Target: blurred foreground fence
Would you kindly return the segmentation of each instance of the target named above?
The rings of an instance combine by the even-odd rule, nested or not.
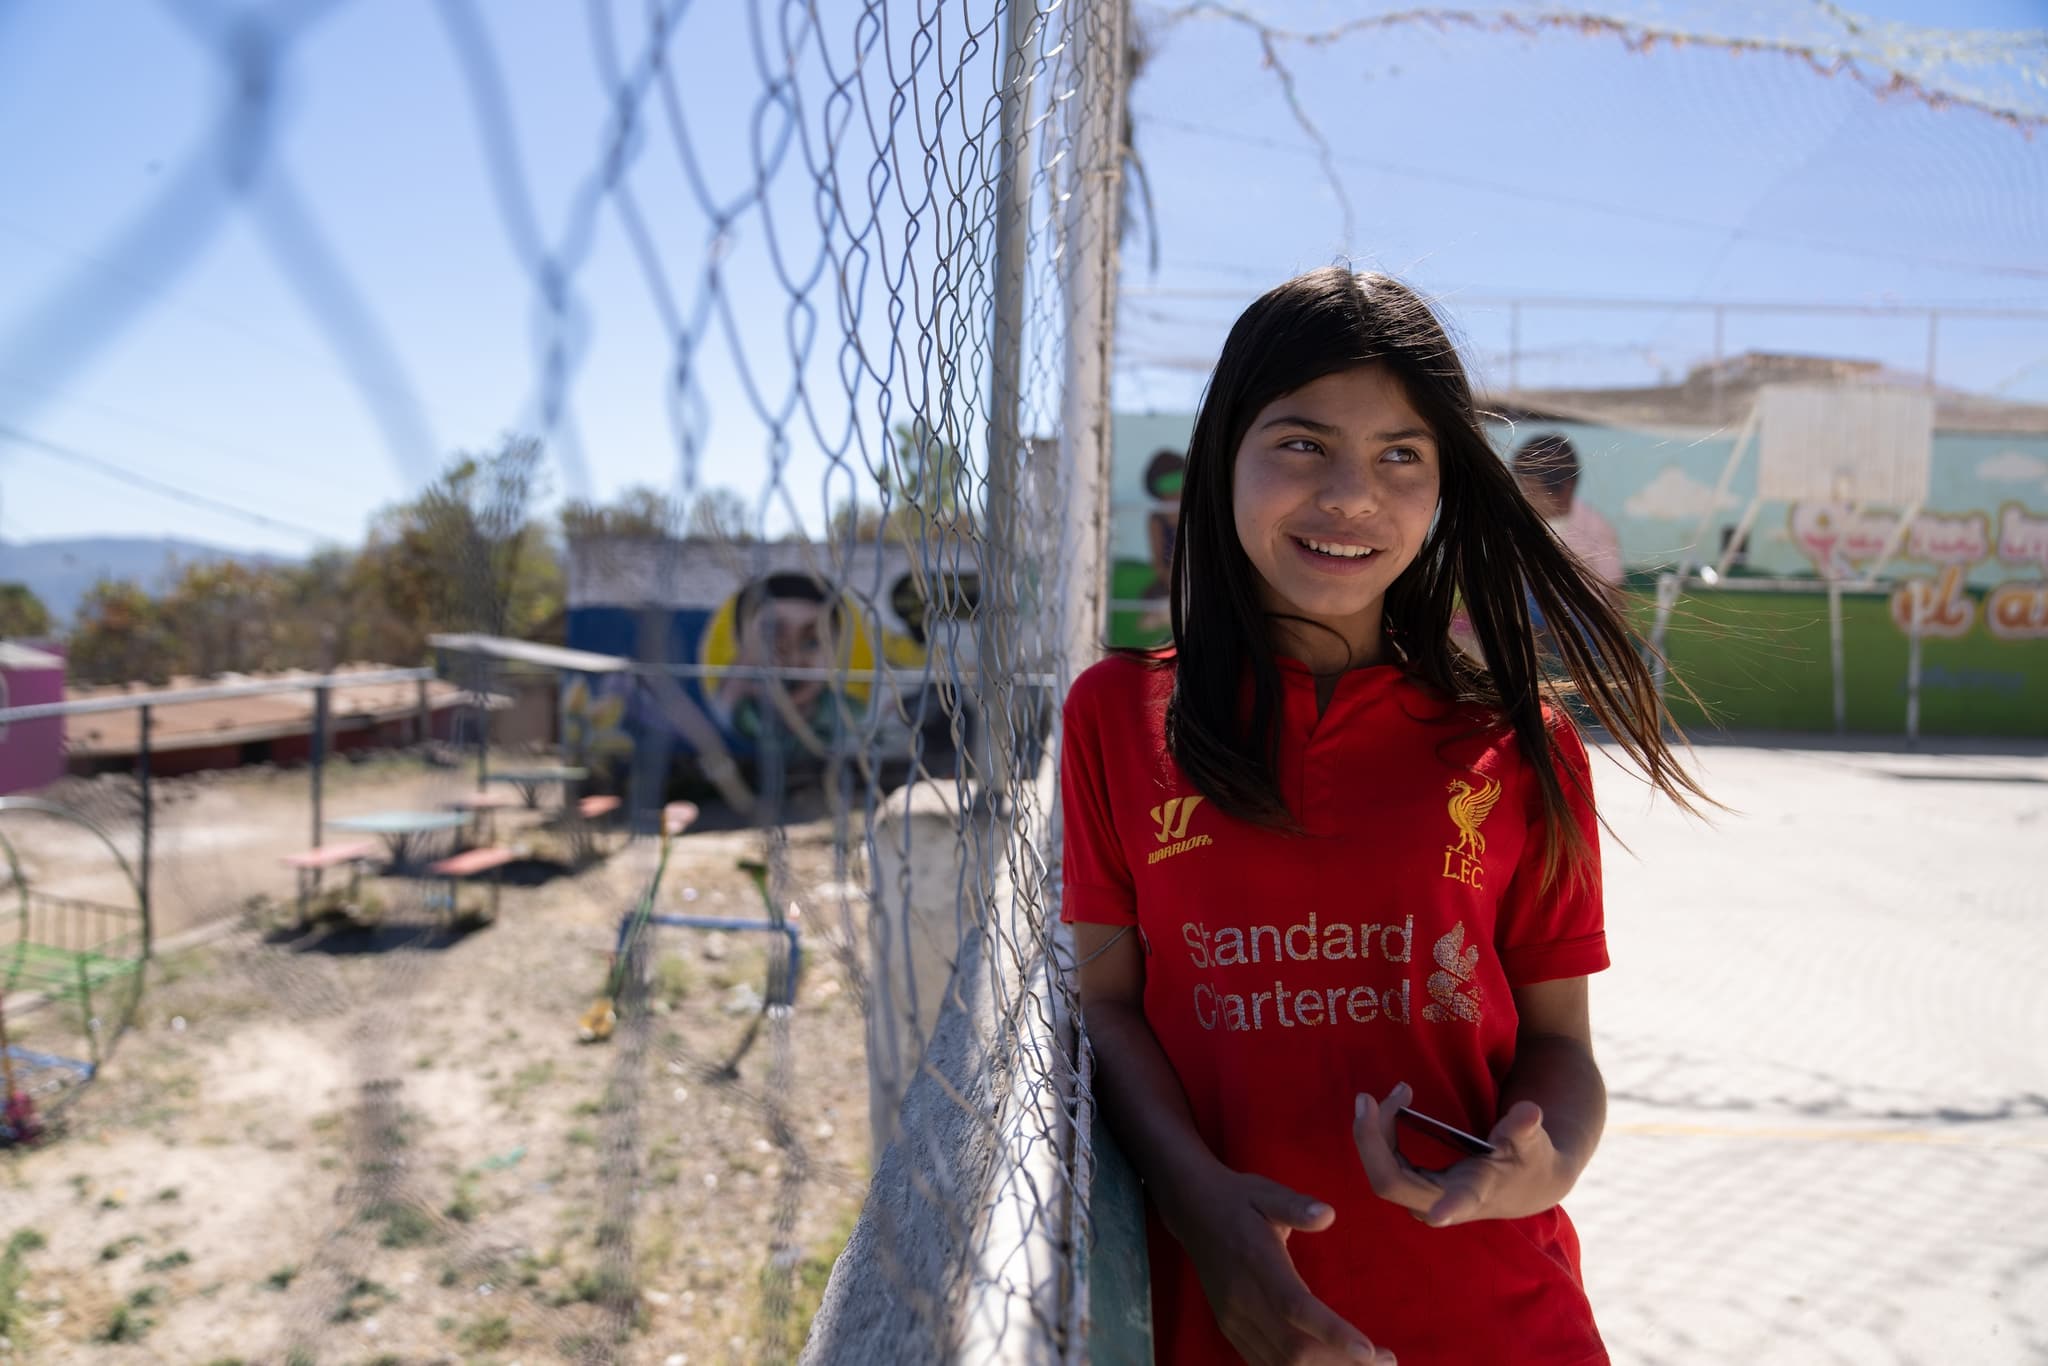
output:
[[[647,417],[674,433],[671,497],[683,506],[717,480],[739,495],[718,527],[604,526],[569,539],[563,637],[584,662],[542,658],[560,676],[560,768],[618,778],[636,831],[681,790],[715,807],[706,822],[748,832],[771,913],[791,901],[790,830],[825,827],[838,895],[802,932],[826,936],[865,1013],[873,1177],[803,1349],[815,1361],[1062,1360],[1085,1356],[1091,1116],[1057,924],[1056,701],[1103,634],[1111,355],[1125,132],[1126,0],[940,0],[915,6],[648,6],[635,33],[609,5],[589,7],[591,57],[606,91],[599,148],[551,234],[513,133],[516,110],[482,9],[452,0],[403,22],[438,25],[470,112],[498,218],[538,317],[531,423],[572,495],[590,497],[577,420],[577,377],[588,344],[625,305],[653,310],[664,350]],[[242,212],[348,371],[400,465],[423,477],[412,388],[367,299],[291,189],[269,92],[324,40],[315,5],[238,16],[181,13],[229,92],[218,135],[179,171],[175,190],[115,232],[101,260],[147,286],[113,303],[100,273],[58,283],[1,341],[36,341],[56,388],[148,314],[142,303]],[[619,1025],[605,1093],[598,1273],[569,1299],[601,1307],[610,1329],[559,1349],[592,1360],[635,1358],[642,1276],[663,1271],[644,1212],[651,1154],[670,1150],[645,1104],[655,1078],[689,1069],[650,1029],[649,956],[630,944],[615,975]],[[324,1009],[365,1011],[344,1070],[361,1081],[348,1208],[359,1224],[420,1198],[394,1135],[408,1111],[396,1020],[426,990],[421,941],[400,940],[359,1004],[320,986]],[[219,833],[185,829],[167,867],[148,736],[163,707],[312,689],[311,840],[323,840],[322,747],[329,689],[345,682],[427,686],[432,671],[411,669],[157,695],[139,710],[136,823],[145,905],[183,868],[222,916],[234,908],[207,861],[277,863]],[[435,640],[473,700],[507,659],[501,541],[521,509],[491,503],[463,522],[456,599]],[[746,1094],[780,1151],[782,1202],[760,1264],[765,1303],[786,1307],[794,1286],[808,1116],[786,1012],[769,1012],[769,1070]],[[288,1314],[280,1349],[308,1353],[352,1322],[376,1256],[342,1221],[321,1254],[341,1309]],[[120,700],[12,711],[0,720],[83,719],[134,705]],[[459,797],[468,775],[408,776],[415,808]],[[735,1355],[776,1360],[797,1347],[779,1328]],[[614,916],[632,906],[615,882],[582,890]],[[731,1067],[703,1073],[728,1105],[740,1101]],[[658,911],[672,894],[655,874],[643,896]]]

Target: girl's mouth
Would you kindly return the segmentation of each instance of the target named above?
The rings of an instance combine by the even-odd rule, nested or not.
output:
[[[1299,537],[1290,537],[1307,554],[1329,561],[1359,563],[1367,560],[1378,552],[1371,547]]]

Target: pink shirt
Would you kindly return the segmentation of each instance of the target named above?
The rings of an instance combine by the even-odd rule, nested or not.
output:
[[[1562,518],[1552,520],[1549,524],[1560,540],[1578,556],[1598,579],[1610,585],[1619,585],[1624,575],[1618,535],[1612,525],[1593,506],[1581,499],[1575,499],[1569,512]]]

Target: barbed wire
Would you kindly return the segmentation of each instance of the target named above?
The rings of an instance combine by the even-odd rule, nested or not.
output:
[[[1197,0],[1157,12],[1149,21],[1158,31],[1206,19],[1246,29],[1255,42],[1292,120],[1307,139],[1338,203],[1347,247],[1358,242],[1356,209],[1339,173],[1336,148],[1304,100],[1287,51],[1332,48],[1371,33],[1413,28],[1515,35],[1533,40],[1554,35],[1613,40],[1634,55],[1689,49],[1787,59],[1824,78],[1846,78],[1881,98],[1905,98],[1935,110],[1960,109],[1992,118],[2027,137],[2048,124],[2048,107],[1969,88],[1941,74],[1943,68],[1991,68],[2018,73],[2022,82],[2040,86],[2039,72],[2048,60],[2048,32],[2012,35],[1913,27],[1864,18],[1826,0],[1816,0],[1816,7],[1840,30],[1836,33],[1796,39],[1766,30],[1761,19],[1749,33],[1726,11],[1686,24],[1589,8],[1419,7],[1362,15],[1319,29],[1296,28],[1266,20],[1251,10],[1217,0]],[[1785,17],[1778,13],[1769,23],[1780,28]]]

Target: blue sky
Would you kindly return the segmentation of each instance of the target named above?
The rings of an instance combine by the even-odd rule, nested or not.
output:
[[[0,425],[41,445],[0,439],[0,538],[159,533],[288,553],[359,538],[375,508],[413,492],[447,455],[534,425],[545,316],[488,172],[448,31],[432,6],[403,0],[336,3],[293,49],[281,87],[276,166],[257,214],[212,192],[205,154],[224,90],[217,55],[157,5],[0,7]],[[1621,50],[1613,39],[1400,30],[1288,55],[1308,110],[1336,147],[1359,234],[1346,243],[1336,201],[1247,32],[1212,18],[1166,24],[1146,7],[1158,50],[1132,101],[1163,240],[1159,272],[1128,248],[1117,402],[1128,409],[1185,410],[1232,314],[1286,273],[1346,257],[1406,274],[1442,298],[1482,373],[1503,381],[1507,297],[1944,303],[2048,308],[2048,130],[2028,138],[1969,110],[1932,111],[1766,55]],[[732,353],[750,356],[766,395],[790,390],[781,292],[769,284],[769,245],[746,219],[718,261],[733,309],[699,362],[699,401],[679,418],[668,394],[674,356],[656,294],[613,213],[597,214],[575,280],[568,420],[555,444],[554,493],[607,495],[630,483],[675,484],[686,431],[703,479],[760,498],[771,461],[788,461],[769,522],[814,518],[827,499],[819,450],[886,423],[871,383],[857,415],[829,412],[834,356],[820,351],[807,371],[817,411],[792,414],[780,446],[751,412]],[[545,240],[562,242],[604,142],[608,106],[583,5],[480,5],[510,98],[525,196]],[[675,57],[683,109],[714,200],[740,194],[775,127],[754,117],[762,81],[745,4],[689,7]],[[1522,382],[1645,383],[1704,359],[1712,340],[1704,314],[1527,307]],[[2048,401],[2048,322],[1949,319],[1941,330],[1942,382]],[[661,134],[632,150],[634,190],[675,294],[687,301],[709,258],[710,224]],[[1725,345],[1868,355],[1911,370],[1925,360],[1926,321],[1786,315],[1731,318]],[[1983,30],[2048,27],[2048,5],[2002,1],[1892,3],[1863,5],[1876,18]],[[110,460],[205,501],[197,506],[89,469],[79,456]],[[794,177],[774,190],[790,248],[811,210]],[[1360,7],[1266,5],[1304,27]]]

